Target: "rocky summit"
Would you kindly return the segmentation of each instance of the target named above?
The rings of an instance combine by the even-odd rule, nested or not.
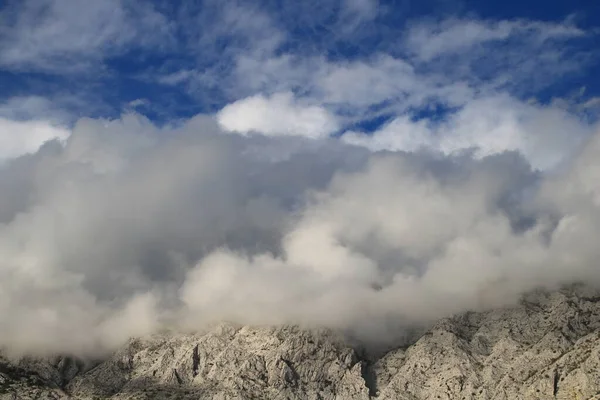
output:
[[[412,343],[375,356],[350,344],[340,335],[328,330],[308,330],[293,326],[269,327],[254,327],[223,324],[201,334],[165,334],[133,339],[105,360],[88,362],[62,357],[40,359],[28,357],[10,361],[4,357],[0,363],[0,399],[316,399],[397,399],[406,400],[429,399],[600,399],[600,297],[599,292],[578,287],[552,292],[528,293],[517,306],[478,313],[470,312],[439,321]]]

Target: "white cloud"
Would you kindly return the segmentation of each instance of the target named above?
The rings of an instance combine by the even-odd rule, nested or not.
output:
[[[291,92],[277,93],[269,97],[259,95],[240,100],[223,108],[217,115],[219,123],[225,130],[246,135],[253,132],[257,132],[269,136],[301,136],[311,138],[325,137],[337,130],[338,126],[335,117],[322,107],[304,104],[295,98]]]
[[[164,17],[147,4],[133,0],[100,0],[85,4],[76,0],[31,0],[23,2],[13,2],[0,11],[0,64],[7,68],[49,71],[58,73],[84,71],[90,68],[98,68],[97,63],[107,57],[121,52],[131,47],[152,46],[156,49],[169,40],[169,23]]]
[[[44,120],[56,125],[65,125],[73,120],[70,109],[75,108],[79,108],[83,105],[85,105],[85,101],[73,97],[57,95],[50,99],[42,96],[31,95],[29,96],[20,96],[10,97],[0,104],[0,117],[16,121]]]
[[[298,146],[294,154],[282,160],[265,159],[247,151],[264,143],[289,149],[286,138],[248,138],[220,133],[212,117],[198,116],[179,128],[154,128],[145,118],[129,115],[115,121],[85,119],[76,124],[65,146],[47,146],[31,156],[17,159],[0,167],[0,206],[0,346],[7,346],[16,351],[63,351],[90,352],[117,345],[130,334],[142,334],[152,329],[160,312],[154,306],[173,298],[185,275],[186,265],[225,243],[232,249],[258,251],[277,248],[278,237],[290,215],[286,211],[301,204],[304,190],[324,186],[335,169],[359,164],[355,150],[341,154],[327,151],[332,144],[324,143],[314,148]],[[311,160],[314,170],[304,168],[304,156]],[[289,165],[284,170],[277,165]],[[119,329],[108,334],[117,325]]]
[[[463,53],[477,46],[492,42],[499,42],[513,37],[525,42],[530,42],[534,45],[540,45],[545,41],[554,39],[565,40],[580,37],[585,35],[584,31],[566,22],[562,23],[550,23],[522,20],[487,21],[483,20],[455,19],[450,19],[438,23],[424,22],[414,24],[409,30],[405,40],[406,45],[409,51],[422,61],[429,61],[437,57],[450,54]]]
[[[505,304],[531,288],[582,280],[600,282],[596,266],[598,248],[592,238],[600,235],[600,214],[596,166],[599,134],[594,134],[559,174],[536,174],[522,157],[514,153],[447,156],[397,152],[375,153],[334,140],[301,140],[292,137],[222,134],[212,116],[199,116],[177,127],[158,128],[140,116],[128,115],[113,121],[85,119],[75,125],[64,146],[45,146],[30,156],[18,158],[0,167],[0,192],[11,194],[0,199],[0,344],[19,351],[93,353],[121,344],[127,336],[150,333],[162,326],[200,328],[211,321],[226,319],[244,323],[301,323],[322,325],[351,331],[365,340],[387,341],[405,328],[456,312]],[[525,118],[524,128],[501,112],[501,129],[528,129],[532,135],[545,135],[555,124],[584,131],[588,128],[580,120],[563,121],[561,115],[531,106],[536,124]],[[489,128],[487,110],[512,109],[497,99],[464,112],[460,126]],[[286,157],[267,157],[284,149]]]
[[[356,1],[290,4],[286,11],[264,10],[250,3],[206,1],[204,13],[189,4],[178,10],[180,45],[195,63],[159,68],[165,85],[185,84],[212,103],[229,102],[215,115],[203,115],[159,127],[133,112],[114,120],[83,118],[67,130],[53,100],[33,96],[10,99],[0,109],[0,157],[10,161],[0,164],[0,218],[0,345],[17,351],[93,353],[115,347],[132,335],[151,333],[163,326],[201,328],[210,321],[226,319],[247,323],[310,323],[349,330],[366,340],[385,341],[405,328],[456,312],[504,304],[533,288],[577,281],[600,282],[596,262],[600,254],[593,238],[600,236],[599,141],[598,127],[577,116],[582,97],[544,104],[524,102],[514,91],[539,75],[554,78],[577,62],[564,60],[564,39],[582,35],[571,25],[513,21],[450,20],[438,26],[422,24],[348,60],[324,55],[330,43],[366,37],[381,11],[373,1]],[[4,25],[0,47],[11,51],[0,56],[10,68],[29,68],[68,74],[61,66],[80,68],[134,47],[167,40],[169,26],[158,13],[131,15],[131,1],[106,0],[87,8],[70,0],[34,0],[21,6],[16,1],[17,22]],[[340,140],[329,137],[358,121],[384,115],[391,121],[375,133],[346,132]],[[296,42],[290,31],[332,28],[339,34],[310,46]],[[65,144],[40,146],[54,136]],[[503,52],[489,45],[506,39]],[[31,17],[44,5],[49,6],[39,19]],[[139,107],[144,102],[134,99],[127,107]],[[303,6],[312,11],[298,16]]]
[[[346,64],[338,63],[327,64],[323,65],[315,83],[317,90],[323,90],[323,102],[363,108],[389,100],[402,103],[411,103],[407,98],[418,96],[419,92],[427,90],[425,81],[419,78],[413,67],[407,62],[384,55],[380,56],[367,61],[358,61]]]
[[[15,121],[0,117],[0,162],[26,154],[34,153],[46,142],[55,139],[62,141],[66,140],[70,136],[70,131],[64,127],[56,126],[46,121]]]
[[[519,294],[540,286],[553,287],[562,283],[584,280],[589,283],[600,282],[595,265],[596,247],[585,237],[593,237],[600,227],[597,207],[569,210],[555,201],[565,181],[546,178],[545,184],[553,186],[544,206],[534,212],[535,224],[524,232],[516,232],[513,227],[520,217],[500,208],[501,199],[508,194],[519,196],[524,187],[531,188],[535,181],[523,162],[509,154],[474,162],[466,158],[434,162],[403,155],[374,156],[368,167],[355,174],[342,174],[305,209],[302,216],[283,239],[283,253],[279,258],[267,253],[250,257],[220,250],[205,258],[191,270],[183,287],[182,298],[189,308],[191,320],[197,322],[224,318],[249,323],[274,323],[296,321],[353,330],[360,337],[378,341],[393,337],[396,326],[427,321],[462,310],[486,308],[515,302]],[[541,211],[551,202],[560,222],[554,232],[552,227],[555,222]]]
[[[397,31],[396,43],[365,50],[364,54],[351,60],[329,58],[318,52],[296,46],[275,19],[281,15],[267,9],[258,19],[265,22],[264,34],[273,36],[273,41],[265,40],[260,28],[236,12],[232,32],[258,38],[246,47],[236,46],[226,51],[227,59],[206,71],[185,70],[163,77],[170,82],[183,82],[206,101],[215,101],[207,98],[207,87],[224,93],[223,99],[232,104],[222,111],[250,111],[249,104],[264,111],[275,93],[295,92],[310,107],[318,107],[322,121],[336,118],[336,128],[344,129],[359,122],[384,116],[409,121],[436,113],[437,108],[450,120],[458,122],[457,110],[470,110],[484,98],[495,98],[508,95],[517,98],[550,84],[558,77],[581,68],[581,60],[577,53],[567,56],[570,41],[588,35],[569,21],[553,23],[524,20],[508,20],[448,19],[439,23],[416,21],[405,32]],[[539,155],[531,138],[523,139],[521,132],[509,139],[509,129],[497,134],[482,134],[466,131],[466,124],[457,122],[461,127],[444,126],[458,135],[450,140],[449,135],[431,134],[425,142],[443,137],[444,143],[424,143],[431,147],[439,147],[448,152],[478,146],[480,155],[503,150],[525,150],[537,166],[547,166],[555,161],[536,159]],[[266,113],[228,119],[225,129],[233,131],[246,132],[254,130],[269,134],[284,130],[279,117]],[[307,130],[318,131],[314,126],[298,128],[299,122],[293,122],[285,130],[290,133],[312,136],[325,133],[308,134]],[[565,136],[558,134],[551,142],[554,150],[561,148],[556,138]],[[257,121],[268,114],[271,122]],[[277,111],[293,120],[291,113]],[[233,42],[247,43],[243,38]]]
[[[556,167],[577,151],[581,145],[593,133],[594,126],[581,123],[577,117],[558,107],[529,104],[507,96],[497,96],[490,98],[480,98],[467,103],[463,108],[443,121],[435,123],[425,119],[414,121],[408,116],[398,116],[376,132],[368,134],[357,132],[347,132],[342,137],[346,142],[367,147],[375,151],[384,150],[415,152],[423,149],[450,155],[473,150],[475,156],[480,158],[508,151],[519,151],[535,168],[547,169]]]
[[[171,73],[166,74],[158,78],[158,82],[167,85],[176,85],[188,81],[193,78],[196,73],[190,70],[179,70],[179,71]]]

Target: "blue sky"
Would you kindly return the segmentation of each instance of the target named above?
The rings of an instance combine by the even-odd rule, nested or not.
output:
[[[90,3],[73,0],[8,0],[0,10],[0,116],[11,130],[31,132],[14,134],[3,128],[3,144],[19,139],[8,147],[34,149],[46,138],[67,138],[75,122],[83,117],[115,119],[128,112],[142,115],[159,126],[181,123],[199,114],[214,115],[224,132],[269,136],[336,137],[346,142],[376,150],[412,151],[422,147],[448,154],[471,149],[483,155],[509,150],[522,151],[537,169],[558,165],[561,151],[575,148],[585,139],[596,120],[600,103],[599,58],[600,8],[592,1],[557,2],[521,1],[517,2],[449,0],[409,1],[352,0],[251,2],[242,0],[183,2],[128,0],[104,0]],[[536,126],[548,113],[565,123],[551,132],[529,134],[527,126]],[[540,140],[553,145],[538,152]],[[587,124],[568,127],[577,120],[586,120]]]
[[[0,16],[0,102],[29,97],[50,102],[42,112],[55,114],[70,122],[81,116],[116,117],[130,107],[160,123],[208,112],[216,112],[227,104],[253,94],[290,90],[301,96],[313,96],[320,88],[306,76],[342,63],[367,61],[386,56],[406,62],[425,78],[434,73],[447,75],[448,81],[476,86],[503,79],[506,91],[520,98],[537,96],[540,100],[568,96],[585,87],[585,96],[591,98],[600,93],[600,85],[595,77],[600,70],[597,56],[600,7],[595,1],[467,1],[451,0],[429,1],[392,1],[354,0],[317,2],[275,1],[254,2],[234,1],[175,2],[159,1],[103,0],[93,4],[72,0],[4,1]],[[538,38],[558,27],[581,31],[557,33],[542,45]],[[449,100],[440,98],[414,106],[419,109],[431,108],[434,102],[443,108]],[[434,48],[424,43],[443,31],[447,34]],[[360,125],[370,130],[377,127],[367,121],[383,121],[371,115]],[[25,117],[33,111],[24,109],[14,109],[15,115]],[[388,100],[391,104],[398,101],[391,89]],[[463,41],[460,45],[445,51],[444,46]],[[382,108],[380,97],[370,106]],[[359,117],[342,125],[362,122]],[[471,31],[458,29],[472,23]],[[418,54],[419,48],[426,49],[427,54]],[[380,111],[388,117],[396,113]]]

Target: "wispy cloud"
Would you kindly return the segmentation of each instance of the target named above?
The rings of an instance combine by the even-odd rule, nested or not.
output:
[[[152,46],[153,50],[168,43],[170,26],[168,21],[147,2],[138,2],[134,0],[104,0],[87,3],[71,0],[33,0],[24,2],[12,1],[0,10],[0,65],[6,68],[59,73],[81,72],[91,68],[96,70],[105,58],[127,51],[133,47]]]
[[[201,105],[211,110],[251,96],[291,91],[308,102],[325,107],[350,125],[360,119],[411,112],[435,101],[446,108],[459,107],[471,98],[486,92],[505,91],[518,97],[527,96],[554,83],[557,76],[579,71],[590,60],[589,53],[573,45],[593,34],[577,27],[571,18],[556,22],[543,22],[523,19],[501,20],[451,17],[443,19],[413,19],[393,26],[384,24],[389,8],[371,0],[353,0],[297,3],[284,1],[277,7],[240,0],[212,1],[178,6],[129,0],[101,0],[90,6],[68,0],[31,0],[26,2],[11,2],[0,11],[4,23],[0,31],[0,65],[9,69],[51,72],[57,74],[94,71],[90,76],[105,76],[107,86],[111,84],[111,76],[120,74],[104,61],[136,51],[135,67],[128,78],[185,91]]]
[[[436,123],[423,119],[415,122],[405,115],[395,118],[380,129],[370,134],[362,132],[347,132],[342,138],[347,142],[368,147],[376,151],[387,150],[412,152],[422,150],[438,152],[449,155],[472,152],[475,157],[480,158],[509,151],[515,151],[523,154],[533,167],[545,170],[559,165],[577,151],[580,147],[595,131],[594,125],[582,124],[579,117],[559,107],[530,104],[505,95],[481,98],[470,101],[459,111]]]
[[[568,20],[561,23],[555,23],[521,20],[505,20],[501,21],[466,19],[450,19],[436,22],[429,21],[417,22],[410,27],[404,40],[408,51],[421,61],[430,61],[435,58],[458,53],[463,54],[473,51],[480,51],[484,47],[515,39],[514,45],[522,45],[543,46],[549,42],[562,41],[585,36],[586,32],[576,26]]]
[[[580,51],[572,44],[591,35],[575,25],[570,19],[559,22],[543,22],[520,19],[512,20],[494,20],[449,18],[440,21],[424,20],[410,21],[384,38],[389,42],[343,57],[335,53],[341,43],[359,42],[365,38],[358,30],[340,36],[336,45],[326,44],[315,36],[298,37],[294,34],[295,24],[284,25],[294,10],[288,6],[278,10],[249,8],[239,3],[225,2],[218,6],[219,26],[196,32],[199,38],[199,66],[170,71],[157,79],[164,84],[183,86],[201,101],[213,104],[238,102],[242,99],[291,92],[301,101],[322,107],[337,118],[341,127],[349,127],[358,122],[381,117],[405,116],[409,120],[431,109],[457,110],[478,99],[508,94],[519,100],[553,84],[558,77],[581,70],[589,60],[589,53]],[[380,11],[374,2],[341,5],[358,12],[367,32],[377,24]],[[323,16],[315,16],[312,22],[315,30],[341,32],[340,24],[345,11],[338,11],[337,16],[326,21]],[[227,45],[224,51],[205,45],[216,43],[224,39]],[[328,6],[323,4],[323,13],[327,14]]]

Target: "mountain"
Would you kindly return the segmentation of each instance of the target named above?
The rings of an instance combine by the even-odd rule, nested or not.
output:
[[[578,286],[552,292],[539,291],[525,295],[517,306],[483,312],[469,312],[439,321],[411,344],[374,355],[357,346],[352,346],[338,333],[328,330],[308,330],[294,326],[256,327],[222,324],[204,333],[190,334],[161,334],[132,340],[105,360],[85,362],[66,357],[46,358],[0,359],[0,399],[290,399],[394,399],[407,400],[430,399],[600,399],[600,292]]]

